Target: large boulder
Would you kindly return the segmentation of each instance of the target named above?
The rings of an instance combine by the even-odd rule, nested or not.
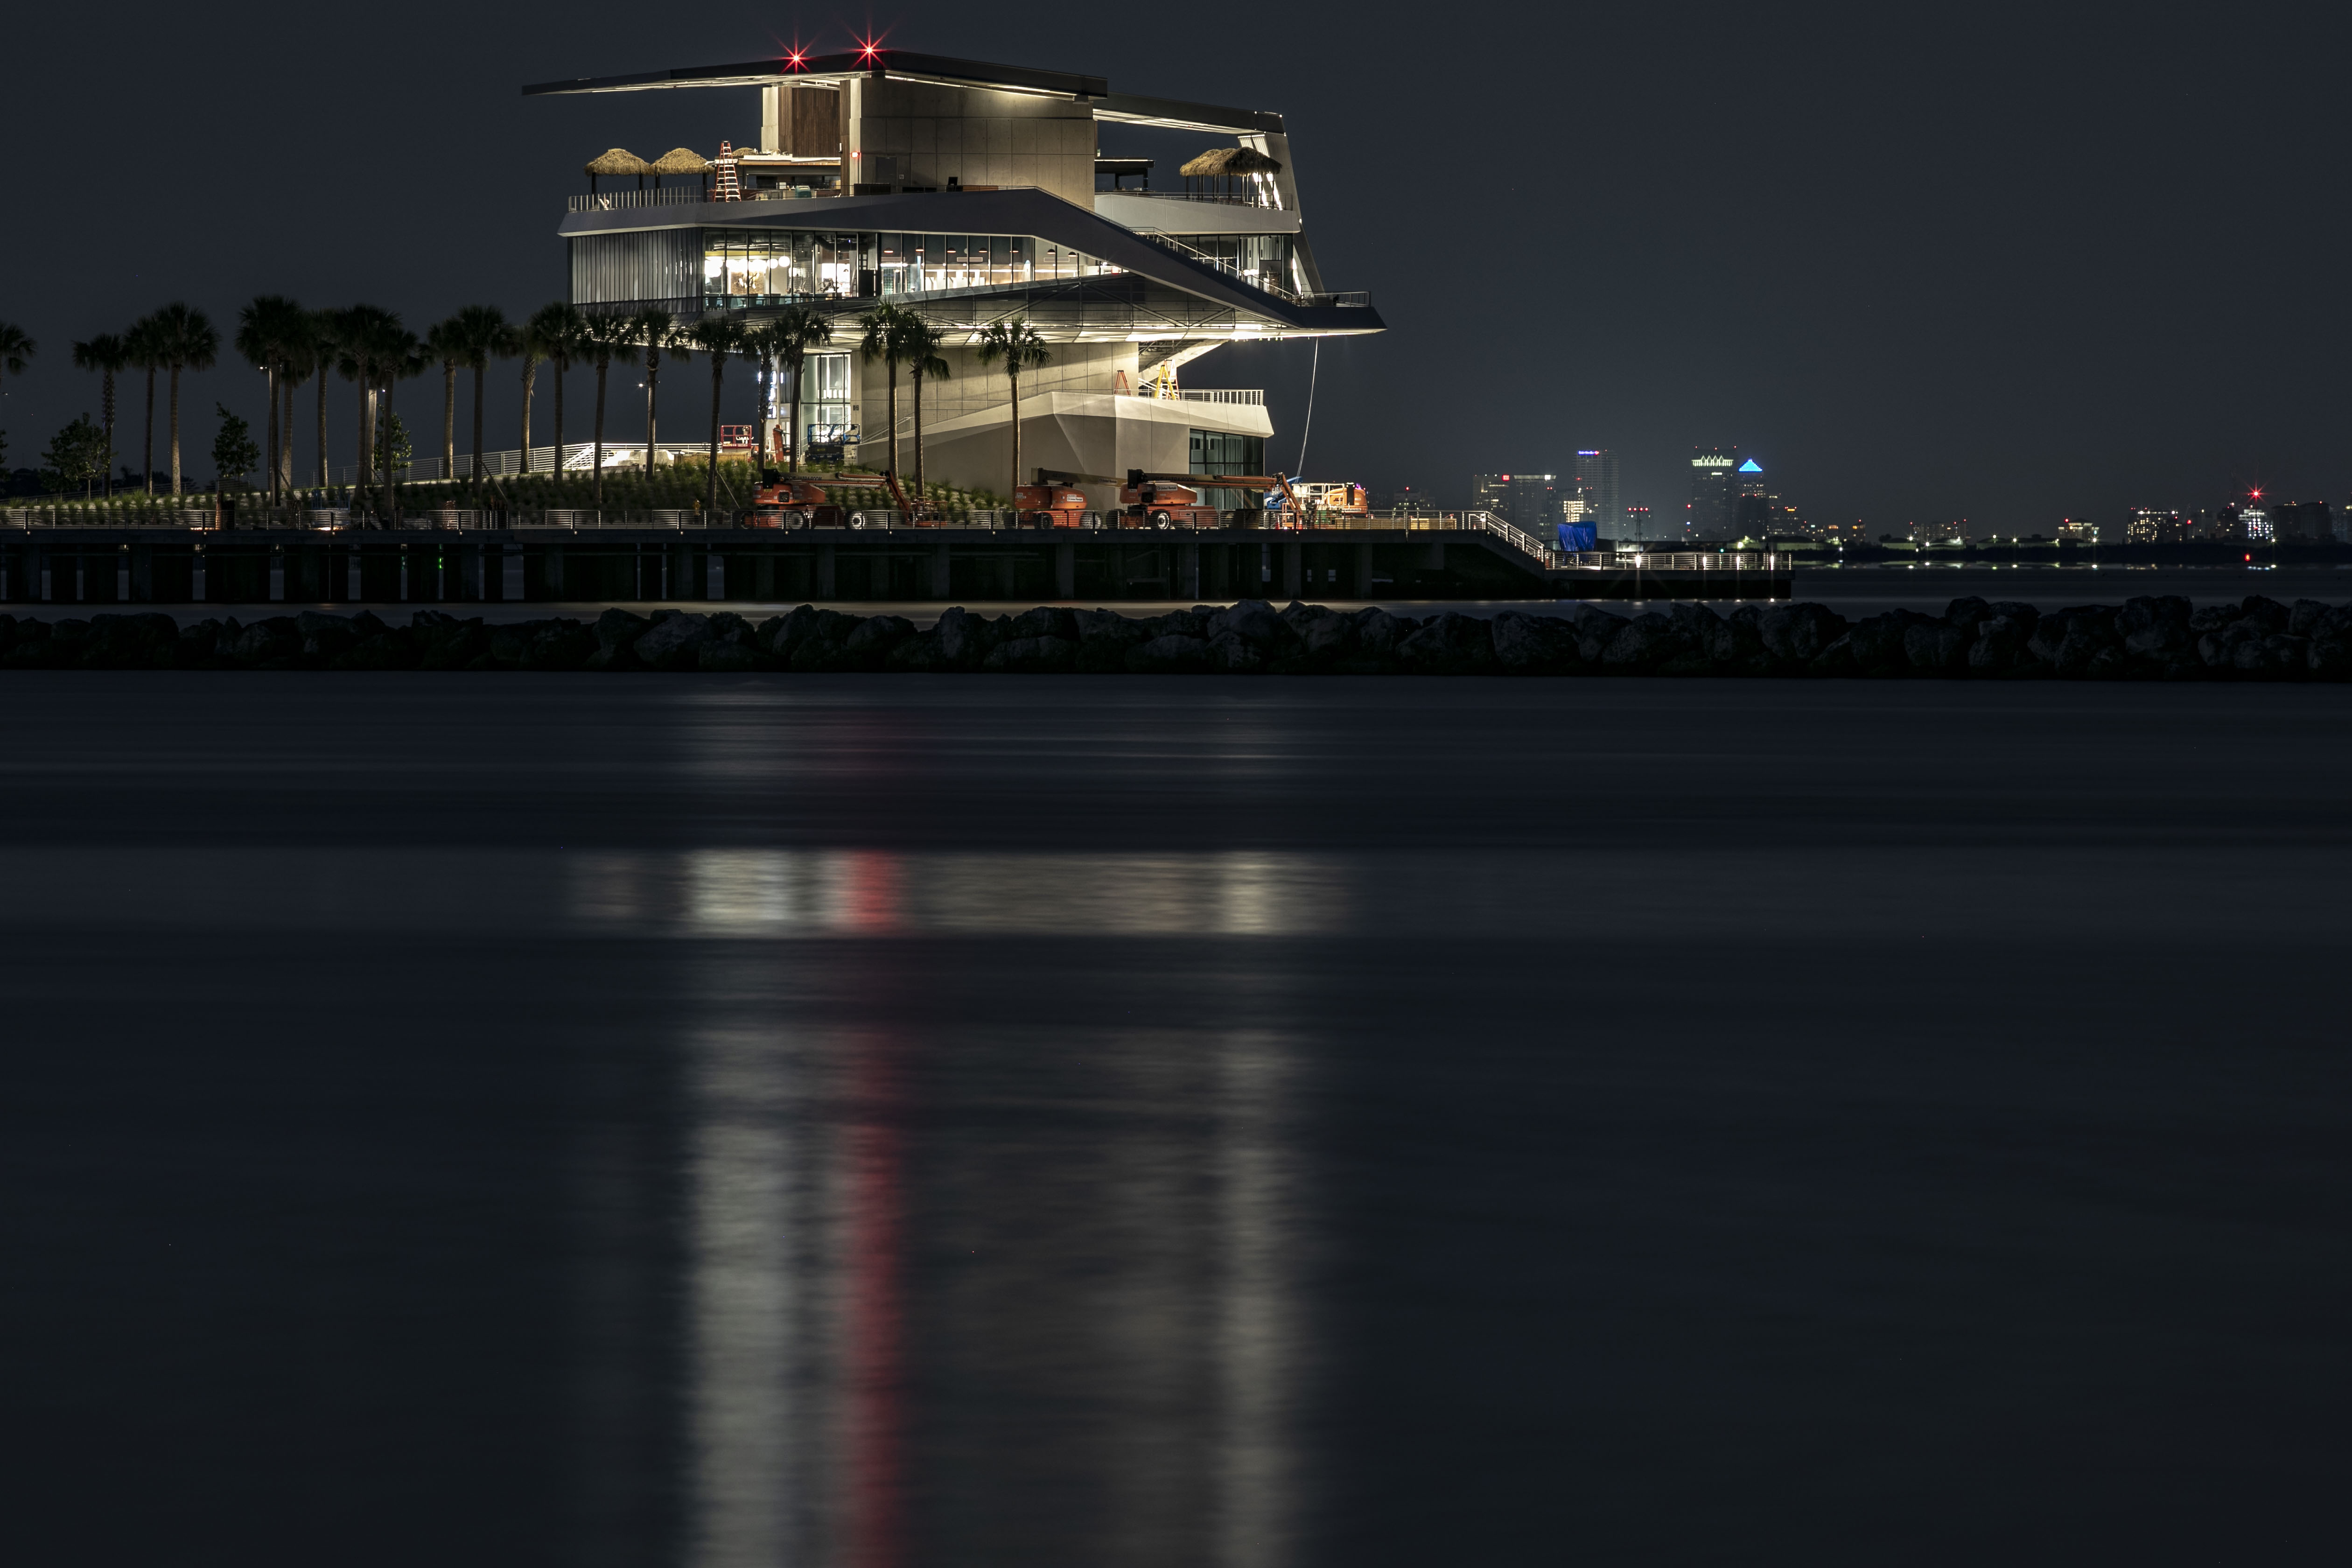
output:
[[[1491,648],[1496,667],[1508,674],[1549,675],[1568,672],[1580,663],[1578,637],[1574,626],[1559,616],[1506,611],[1496,616],[1490,624]]]
[[[226,654],[231,662],[250,668],[290,668],[298,667],[304,645],[292,616],[275,616],[243,628],[230,644]],[[457,665],[445,665],[440,668],[461,668]]]
[[[2242,620],[2259,627],[2265,636],[2286,634],[2289,630],[2293,614],[2286,605],[2263,595],[2248,595],[2242,602],[2241,607]]]
[[[1585,666],[1597,668],[1601,665],[1607,649],[1629,623],[1628,617],[1608,611],[1591,604],[1577,603],[1567,608],[1562,614],[1576,632],[1579,641],[1579,657]]]
[[[1418,628],[1418,623],[1410,617],[1399,617],[1381,608],[1375,606],[1358,611],[1349,617],[1354,626],[1357,648],[1360,654],[1370,659],[1381,660],[1392,658],[1398,647]]]
[[[86,667],[124,668],[170,668],[178,639],[178,626],[172,617],[160,612],[131,615],[93,615],[83,658]]]
[[[952,606],[942,614],[931,631],[935,646],[933,667],[946,670],[977,670],[998,639],[993,624],[961,606]]]
[[[2055,674],[2071,679],[2118,672],[2123,662],[2122,647],[2115,631],[2116,611],[2108,606],[2087,605],[2068,608],[2041,617],[2028,641],[2028,649]],[[2101,656],[2113,652],[2115,658],[2104,660]]]
[[[1769,606],[1759,613],[1757,632],[1766,652],[1780,666],[1807,667],[1850,629],[1845,618],[1819,603],[1804,602]]]
[[[1134,672],[1150,674],[1202,672],[1213,668],[1213,656],[1209,643],[1203,638],[1172,633],[1153,637],[1126,651],[1125,667]]]
[[[1243,637],[1230,629],[1220,627],[1207,641],[1212,668],[1227,673],[1244,674],[1264,672],[1271,661],[1265,646]]]
[[[2165,664],[2189,652],[2196,640],[2189,627],[2194,607],[2185,596],[2137,596],[2127,601],[2115,617],[2114,630],[2127,655]]]
[[[1601,650],[1597,661],[1607,673],[1624,675],[1656,673],[1698,652],[1688,634],[1676,626],[1670,615],[1649,611],[1621,623],[1613,636]]]
[[[1265,601],[1242,600],[1213,618],[1210,633],[1213,641],[1217,635],[1232,635],[1269,654],[1297,641],[1296,632]]]
[[[1897,609],[1857,622],[1844,638],[1854,675],[1882,677],[1911,674],[1913,667],[1907,643],[1908,634],[1915,626],[1941,625],[1914,611]]]
[[[2287,631],[2289,635],[2308,637],[2317,635],[2335,615],[2334,607],[2323,602],[2305,598],[2297,600],[2291,607]]]
[[[2036,668],[2039,663],[2028,650],[2028,643],[2036,619],[2000,613],[1979,623],[1967,655],[1967,664],[1971,675],[1992,677]]]
[[[632,644],[632,651],[646,668],[677,672],[699,668],[703,648],[715,640],[709,616],[687,612],[661,612],[651,627]]]
[[[1060,606],[1038,606],[1012,618],[1005,626],[1004,634],[1009,641],[1048,637],[1075,644],[1079,635],[1075,614],[1070,608]]]
[[[1452,676],[1489,673],[1496,666],[1490,623],[1481,618],[1447,611],[1433,618],[1398,645],[1395,655],[1408,672]]]
[[[862,619],[841,643],[842,663],[855,669],[877,670],[887,668],[893,649],[917,635],[909,619],[898,615],[882,615]]]
[[[1948,677],[1966,673],[1979,622],[1974,618],[1960,626],[1948,618],[1941,621],[1919,621],[1905,628],[1903,643],[1905,657],[1914,671],[1923,674]]]

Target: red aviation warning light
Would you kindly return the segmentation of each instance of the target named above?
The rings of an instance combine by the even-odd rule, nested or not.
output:
[[[860,60],[871,62],[879,58],[879,39],[870,35],[858,40],[859,46],[858,54]]]

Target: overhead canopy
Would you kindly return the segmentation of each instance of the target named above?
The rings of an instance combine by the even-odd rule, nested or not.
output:
[[[658,175],[706,174],[711,167],[710,162],[690,150],[680,147],[673,149],[652,163],[648,171]]]
[[[640,175],[653,172],[653,166],[641,158],[625,149],[612,148],[588,163],[583,171],[591,176],[610,175]]]
[[[1182,164],[1179,172],[1184,177],[1221,177],[1277,173],[1282,166],[1278,162],[1253,149],[1234,146],[1209,150]]]

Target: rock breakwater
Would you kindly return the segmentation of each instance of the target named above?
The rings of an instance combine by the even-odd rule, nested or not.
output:
[[[1201,606],[1147,616],[1048,605],[992,619],[952,607],[927,630],[895,614],[865,616],[806,605],[757,623],[733,613],[607,611],[592,623],[565,617],[499,624],[421,609],[402,627],[365,612],[347,616],[312,611],[257,621],[207,620],[183,627],[165,614],[104,615],[52,621],[0,615],[0,668],[512,669],[529,670],[1423,675],[2343,680],[2352,677],[2352,606],[2253,597],[2202,608],[2173,595],[2043,612],[2022,603],[1955,599],[1941,616],[1899,610],[1853,622],[1818,603],[1742,606],[1725,616],[1706,605],[1680,604],[1630,616],[1583,604],[1557,614],[1398,616],[1380,607],[1344,613],[1315,605]]]

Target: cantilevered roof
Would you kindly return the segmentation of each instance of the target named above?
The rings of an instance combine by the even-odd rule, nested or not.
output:
[[[958,86],[1093,101],[1097,120],[1235,134],[1283,132],[1280,114],[1110,92],[1105,78],[932,56],[887,48],[765,59],[526,85],[524,96],[632,91],[663,89],[767,86],[781,81],[836,81],[857,76],[893,77]]]

